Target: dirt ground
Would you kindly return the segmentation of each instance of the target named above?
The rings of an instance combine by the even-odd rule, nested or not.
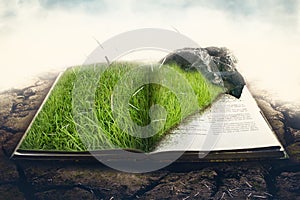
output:
[[[300,199],[300,126],[300,112],[291,105],[274,102],[267,97],[259,95],[258,91],[253,91],[259,105],[267,117],[291,157],[287,160],[277,161],[215,163],[175,164],[155,172],[140,174],[133,174],[116,171],[97,164],[84,164],[53,162],[16,162],[9,158],[43,100],[55,78],[55,73],[47,76],[39,77],[35,83],[27,87],[7,91],[0,94],[0,143],[1,147],[0,156],[0,199],[30,199],[120,199],[252,199]]]

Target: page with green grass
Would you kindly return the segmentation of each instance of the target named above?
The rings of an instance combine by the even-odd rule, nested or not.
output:
[[[19,147],[20,150],[31,151],[48,151],[79,152],[112,149],[134,149],[145,152],[151,152],[168,134],[172,134],[171,130],[180,125],[183,120],[190,116],[198,114],[204,110],[226,90],[222,87],[213,85],[205,79],[203,75],[197,71],[186,71],[175,65],[152,65],[130,62],[117,62],[112,64],[106,69],[104,64],[68,68],[59,78],[28,129]],[[77,99],[81,108],[80,112],[75,112],[78,106]],[[90,90],[92,85],[96,85],[96,90]],[[92,99],[84,98],[91,95]],[[146,80],[145,85],[141,83]]]

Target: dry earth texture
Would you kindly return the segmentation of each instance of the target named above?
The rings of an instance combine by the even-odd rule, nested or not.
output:
[[[300,111],[290,105],[273,103],[268,97],[255,95],[257,102],[266,115],[281,141],[291,155],[290,160],[280,161],[223,163],[201,164],[175,164],[159,171],[143,174],[130,174],[111,170],[103,166],[86,164],[65,164],[58,162],[16,162],[9,159],[13,151],[43,100],[55,78],[56,74],[40,77],[37,82],[30,86],[20,89],[9,90],[0,94],[0,199],[29,199],[56,199],[136,199],[300,199],[300,129],[299,124]]]

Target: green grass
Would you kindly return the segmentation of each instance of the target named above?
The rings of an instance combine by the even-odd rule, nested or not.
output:
[[[48,99],[39,113],[19,148],[23,150],[77,151],[96,150],[116,148],[138,149],[147,152],[151,151],[170,129],[178,124],[186,117],[207,107],[219,94],[223,93],[224,89],[211,84],[198,72],[186,72],[175,65],[147,68],[152,73],[146,74],[144,68],[139,67],[139,63],[114,63],[105,70],[100,66],[73,67],[65,71],[53,89]],[[150,74],[153,82],[135,87],[138,82]],[[166,112],[161,109],[152,114],[152,123],[149,112],[151,106],[158,105],[163,107]],[[157,133],[152,136],[144,138],[136,135],[142,135],[146,131]],[[168,83],[172,83],[170,90]],[[100,80],[97,75],[101,73]]]

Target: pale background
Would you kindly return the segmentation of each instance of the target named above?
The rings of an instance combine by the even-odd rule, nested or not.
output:
[[[98,45],[94,38],[101,42],[106,40],[113,36],[126,31],[141,28],[162,28],[172,30],[176,30],[197,42],[201,47],[212,46],[225,46],[233,50],[239,61],[239,69],[246,79],[251,82],[255,82],[259,87],[279,95],[283,100],[294,101],[300,100],[300,69],[299,63],[300,51],[300,0],[249,0],[241,1],[237,0],[163,1],[149,1],[127,0],[112,1],[106,0],[20,0],[16,1],[10,0],[0,0],[0,91],[24,84],[33,77],[42,72],[46,72],[55,69],[62,69],[69,66],[82,64],[86,58]]]

